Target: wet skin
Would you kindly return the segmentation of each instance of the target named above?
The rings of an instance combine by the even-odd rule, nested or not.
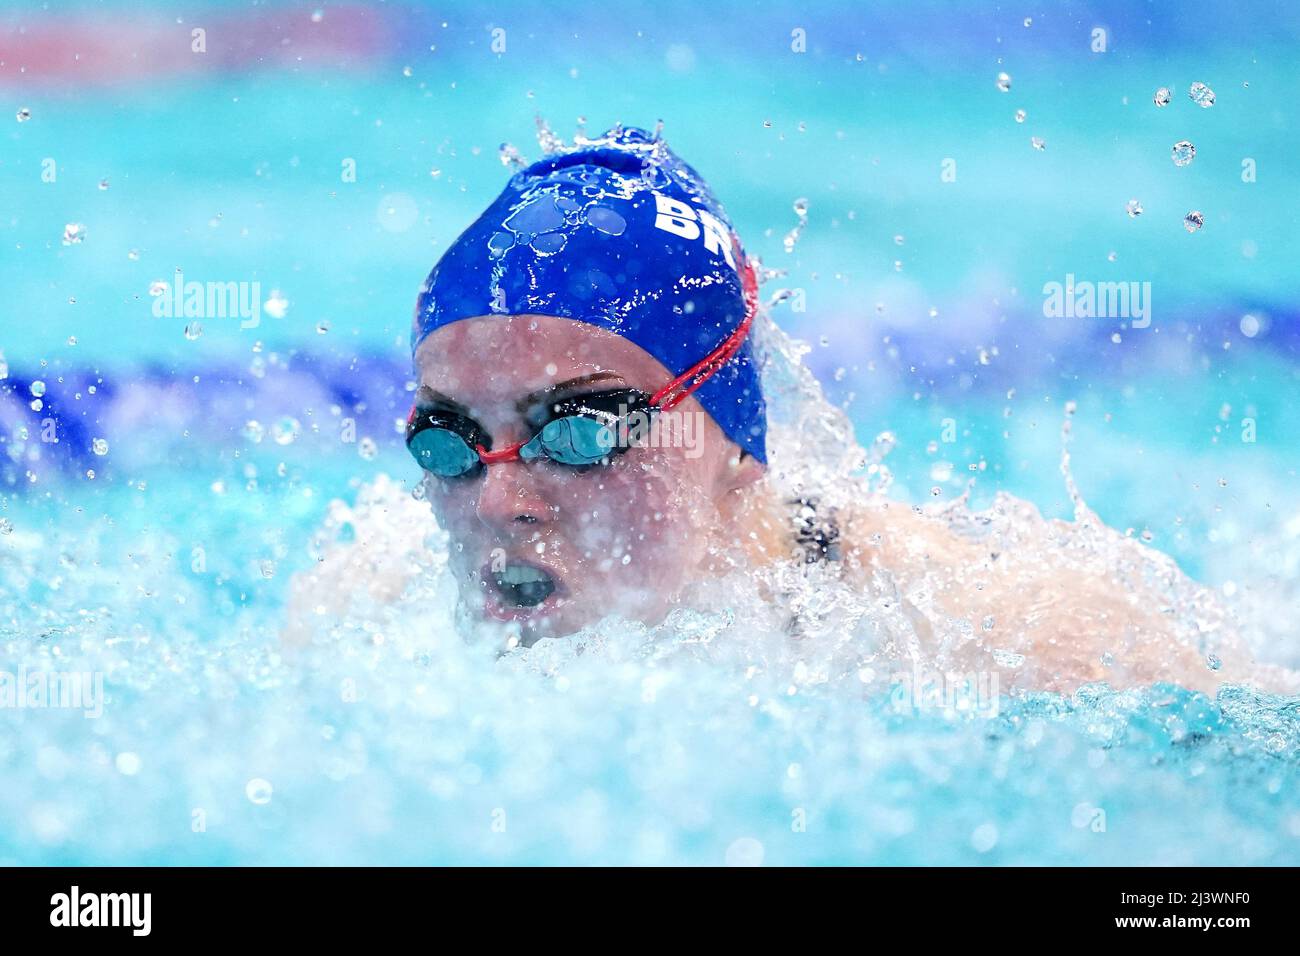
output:
[[[652,623],[664,617],[686,584],[706,573],[716,552],[734,539],[735,517],[745,489],[763,476],[762,466],[739,451],[691,396],[672,413],[693,416],[697,437],[691,448],[660,442],[645,443],[598,465],[577,469],[547,460],[498,462],[464,478],[427,477],[427,494],[440,524],[450,534],[450,560],[466,609],[492,620],[519,622],[524,643],[591,624],[612,612]],[[551,401],[630,387],[652,394],[674,376],[643,349],[613,333],[575,320],[546,316],[483,316],[443,326],[421,343],[416,355],[419,384],[415,403],[468,416],[491,437],[493,450],[533,437],[545,419]],[[500,572],[524,567],[540,570],[555,587],[538,605],[520,604],[518,590],[501,586]]]

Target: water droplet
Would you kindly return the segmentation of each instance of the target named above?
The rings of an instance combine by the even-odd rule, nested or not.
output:
[[[95,455],[99,456],[103,456],[108,453],[109,447],[107,440],[100,438],[94,438],[92,442],[92,449]]]
[[[30,394],[38,398],[43,396],[46,392],[46,385],[44,381],[36,380],[31,383],[30,388]]]
[[[269,579],[273,578],[276,570],[275,562],[269,559],[264,559],[259,562],[259,572],[264,579]]]
[[[1027,117],[1027,112],[1023,109],[1017,109],[1014,115],[1015,121],[1018,123],[1023,123]]]
[[[133,752],[123,752],[118,754],[115,759],[115,766],[119,773],[125,776],[133,776],[139,773],[142,766],[142,762],[139,756]]]
[[[369,437],[363,437],[358,444],[358,454],[364,460],[370,461],[375,459],[378,453],[377,444]]]
[[[1036,150],[1041,151],[1045,150],[1045,141],[1038,137],[1031,137],[1031,145]]]
[[[265,431],[261,423],[255,420],[250,420],[245,423],[243,433],[245,438],[254,443],[260,443],[263,439]]]
[[[149,285],[149,294],[155,298],[166,293],[170,287],[160,279],[154,279]]]
[[[1144,210],[1139,200],[1134,198],[1129,200],[1125,206],[1127,214],[1130,218],[1136,218],[1142,214]]]
[[[270,298],[263,303],[263,310],[273,318],[280,319],[284,317],[287,311],[289,302],[277,288],[271,292]]]
[[[85,226],[80,223],[67,223],[65,227],[62,238],[62,244],[66,246],[68,245],[79,244],[83,242],[85,238]]]
[[[1204,225],[1204,215],[1199,211],[1193,210],[1186,215],[1183,221],[1185,229],[1190,233],[1198,231]]]
[[[201,337],[203,329],[200,321],[194,320],[185,325],[184,334],[187,339],[193,341]]]
[[[1012,79],[1006,72],[1001,72],[997,75],[996,82],[997,89],[1004,93],[1009,91],[1011,87]]]
[[[979,853],[986,853],[990,851],[997,845],[999,838],[998,828],[992,823],[985,823],[975,828],[971,836],[971,846]]]
[[[746,836],[738,839],[731,843],[725,852],[725,865],[729,867],[754,867],[761,866],[765,853],[764,845],[755,838]]]
[[[1240,322],[1240,329],[1243,335],[1249,338],[1253,338],[1259,333],[1261,326],[1259,319],[1255,316],[1250,314],[1242,315]],[[0,378],[4,378],[1,374]]]
[[[317,9],[311,13],[311,21],[314,23],[319,23],[323,20],[324,14],[323,10]]]
[[[619,236],[623,234],[627,226],[626,220],[620,214],[609,208],[600,206],[590,206],[585,212],[585,219],[592,226],[598,230],[612,236]]]
[[[1212,89],[1205,84],[1199,81],[1193,83],[1189,90],[1189,97],[1198,105],[1203,108],[1208,108],[1213,106],[1215,102],[1215,95]]]
[[[100,180],[98,187],[100,191],[107,191],[109,188],[109,180],[106,178]]]
[[[1157,107],[1162,108],[1168,105],[1172,99],[1172,95],[1171,90],[1165,87],[1161,87],[1155,93],[1153,97],[1153,102]]]
[[[322,320],[316,324],[316,332],[321,335],[327,334],[331,328],[330,323],[326,320]]]
[[[503,143],[499,148],[499,157],[503,166],[518,168],[522,169],[527,164],[517,148],[508,143]]]
[[[245,790],[246,796],[249,801],[257,805],[266,805],[272,800],[273,788],[270,782],[261,778],[253,778],[247,782]]]
[[[294,442],[298,436],[301,428],[300,423],[294,418],[286,416],[279,419],[272,427],[272,437],[276,444],[283,445],[288,445]]]
[[[1023,19],[1023,24],[1025,28],[1031,27],[1032,23],[1032,17],[1027,17]]]
[[[1180,141],[1173,146],[1171,152],[1171,158],[1175,165],[1180,167],[1184,167],[1190,164],[1195,157],[1196,149],[1194,145],[1188,141]]]
[[[567,234],[560,232],[543,233],[535,237],[530,244],[531,249],[539,256],[550,256],[562,251],[567,243]]]
[[[413,69],[409,66],[405,66],[402,70],[403,76],[408,78],[413,76]]]
[[[29,108],[25,107],[20,107],[16,113],[16,118],[17,122],[22,123],[28,121],[31,117],[31,112]]]

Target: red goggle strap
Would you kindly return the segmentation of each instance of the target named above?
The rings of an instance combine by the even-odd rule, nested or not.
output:
[[[649,404],[662,410],[673,408],[701,386],[738,352],[749,333],[758,308],[758,283],[756,269],[752,262],[746,258],[741,272],[745,309],[744,318],[735,330],[713,351],[651,396]],[[484,464],[519,460],[521,448],[527,441],[521,441],[498,451],[490,451],[480,444],[475,449]]]
[[[650,404],[664,410],[670,409],[679,403],[701,386],[736,354],[742,346],[750,330],[758,308],[758,283],[756,269],[752,262],[746,259],[741,270],[741,274],[746,314],[738,327],[713,351],[650,397]]]

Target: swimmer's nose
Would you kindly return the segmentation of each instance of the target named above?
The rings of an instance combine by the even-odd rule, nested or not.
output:
[[[479,490],[477,514],[484,523],[496,528],[502,528],[514,524],[535,524],[545,521],[549,513],[548,504],[537,492],[527,464],[519,461],[495,463],[484,469]]]

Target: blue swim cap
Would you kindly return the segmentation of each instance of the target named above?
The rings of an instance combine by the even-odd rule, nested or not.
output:
[[[639,129],[617,127],[606,135],[542,159],[514,175],[502,193],[441,257],[423,286],[415,310],[412,351],[434,330],[462,319],[486,315],[543,314],[579,320],[624,336],[660,361],[675,377],[689,370],[734,335],[746,318],[747,293],[756,308],[756,281],[728,218],[704,181],[660,140]],[[753,346],[747,335],[736,352],[693,393],[729,439],[765,463],[765,408]]]

